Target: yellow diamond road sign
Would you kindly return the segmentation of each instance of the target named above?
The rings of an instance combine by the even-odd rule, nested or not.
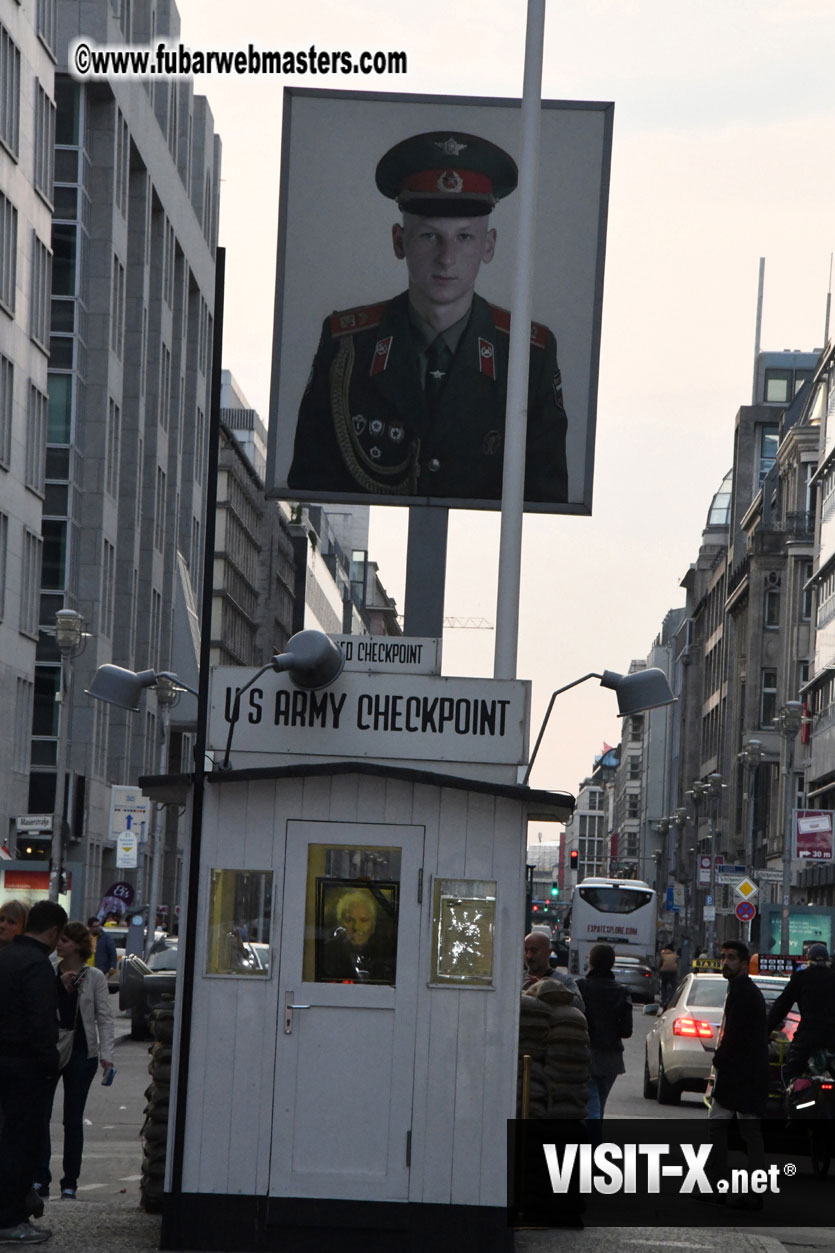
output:
[[[734,885],[734,892],[744,900],[751,900],[758,892],[758,886],[747,877]]]

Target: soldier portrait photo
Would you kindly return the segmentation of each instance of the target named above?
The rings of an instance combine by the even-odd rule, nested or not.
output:
[[[267,494],[303,499],[499,508],[502,488],[519,172],[504,132],[518,131],[518,113],[455,102],[424,115],[437,124],[418,130],[423,112],[414,102],[423,98],[387,98],[385,114],[379,102],[340,97],[340,112],[326,113],[326,93],[287,91]],[[605,213],[607,120],[577,111],[560,118],[563,132],[579,124],[578,138],[565,144],[579,191],[564,178],[555,194],[545,178],[546,196],[566,203],[559,211],[567,234],[553,234],[541,267],[537,262],[531,309],[524,502],[533,509],[556,512],[590,512],[600,297],[602,295],[602,235],[598,217]],[[397,142],[383,142],[371,152],[374,131],[350,114],[364,107],[388,141],[393,129],[391,99],[402,114]],[[333,229],[314,247],[311,225],[332,182]],[[295,138],[296,115],[321,117]],[[590,119],[602,137],[596,146],[581,136]],[[558,282],[562,256],[572,289]],[[573,382],[571,399],[563,385],[567,373]],[[341,149],[354,148],[349,168]],[[583,211],[594,188],[593,212]],[[574,273],[585,269],[585,287]]]

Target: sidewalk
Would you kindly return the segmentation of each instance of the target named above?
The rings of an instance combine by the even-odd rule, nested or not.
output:
[[[611,1253],[613,1246],[622,1251],[640,1250],[644,1253],[668,1253],[677,1249],[692,1253],[746,1253],[784,1253],[785,1246],[773,1237],[733,1231],[728,1229],[712,1231],[701,1228],[634,1228],[619,1229],[605,1228],[589,1228],[583,1231],[521,1231],[516,1234],[515,1253]]]

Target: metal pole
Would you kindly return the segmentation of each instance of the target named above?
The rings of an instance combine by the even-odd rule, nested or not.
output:
[[[64,851],[64,811],[66,784],[67,741],[71,695],[72,654],[62,650],[59,675],[58,712],[58,725],[55,792],[48,895],[51,901],[57,902],[60,894],[60,880],[63,869]]]
[[[494,667],[494,679],[512,679],[516,677],[527,417],[532,289],[538,185],[542,66],[545,16],[545,0],[528,0],[525,62],[522,107],[522,126],[519,195],[519,228],[514,273],[503,466],[503,478]]]
[[[155,940],[156,918],[160,885],[160,874],[164,842],[165,805],[152,803],[151,828],[151,857],[148,890],[148,918],[145,947],[145,959],[149,956]],[[170,707],[173,702],[169,698],[169,694],[158,693],[158,705],[160,721],[160,737],[158,767],[158,773],[163,776],[167,771],[168,738],[170,722]]]
[[[793,777],[795,734],[790,734],[787,728],[786,735],[786,761],[784,807],[784,828],[782,858],[782,903],[781,926],[781,955],[789,954],[790,895],[792,851]]]

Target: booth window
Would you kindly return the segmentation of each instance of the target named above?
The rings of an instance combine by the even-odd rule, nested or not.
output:
[[[438,878],[434,880],[433,903],[433,945],[431,983],[464,987],[491,987],[493,983],[496,881],[446,879]]]
[[[208,919],[206,974],[251,977],[268,977],[270,973],[270,938],[273,892],[273,871],[220,869],[212,868],[211,873]]]
[[[303,972],[304,981],[355,984],[395,985],[396,980],[401,850],[396,847],[312,844],[308,851]]]

